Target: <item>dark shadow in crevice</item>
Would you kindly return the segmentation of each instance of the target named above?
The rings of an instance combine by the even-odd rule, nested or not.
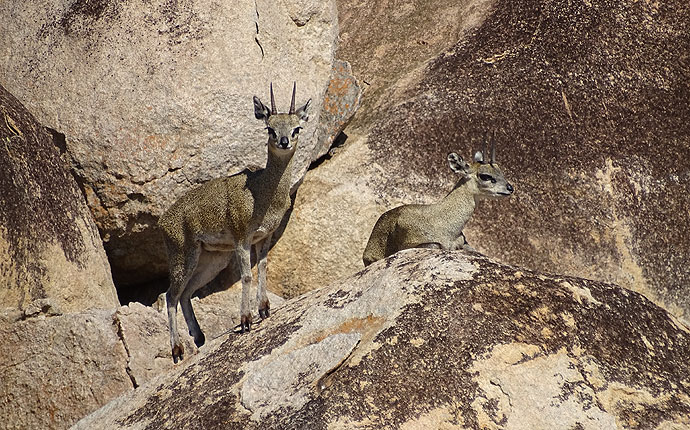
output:
[[[335,138],[331,146],[327,152],[322,156],[312,162],[307,170],[312,170],[317,168],[321,165],[326,161],[331,159],[335,153],[336,149],[343,146],[348,138],[347,134],[341,131]]]

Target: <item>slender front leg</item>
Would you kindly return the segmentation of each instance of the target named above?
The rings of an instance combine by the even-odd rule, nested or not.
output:
[[[236,254],[238,265],[241,274],[242,290],[241,307],[240,311],[241,317],[240,332],[243,333],[250,330],[252,319],[250,308],[249,297],[252,282],[251,263],[250,259],[251,253],[251,244],[243,244],[237,248],[235,252]]]
[[[261,242],[256,244],[255,247],[257,266],[258,278],[257,299],[259,314],[262,319],[269,317],[270,313],[270,304],[267,295],[266,285],[267,283],[267,255],[270,248],[272,234],[270,234]]]

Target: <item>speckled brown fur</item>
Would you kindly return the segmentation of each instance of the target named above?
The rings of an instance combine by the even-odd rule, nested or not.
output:
[[[252,281],[250,255],[253,248],[257,255],[258,269],[258,285],[257,300],[261,318],[268,317],[270,306],[266,293],[266,257],[272,234],[278,227],[291,202],[289,195],[292,169],[292,158],[297,146],[300,124],[308,119],[307,110],[310,101],[295,111],[294,92],[289,114],[276,113],[271,87],[271,110],[267,108],[258,98],[254,97],[255,117],[265,121],[269,135],[267,167],[254,173],[246,171],[229,177],[214,179],[190,191],[173,204],[159,219],[169,257],[170,286],[166,295],[173,357],[175,363],[183,357],[184,350],[177,331],[176,314],[179,301],[190,332],[199,347],[206,342],[191,306],[191,296],[197,290],[212,281],[230,262],[235,255],[242,277],[241,332],[249,331],[252,320],[249,304],[249,291]]]
[[[455,153],[448,154],[448,159],[451,169],[462,176],[454,188],[444,199],[432,205],[403,205],[385,212],[376,222],[363,255],[363,261],[365,266],[405,249],[420,247],[454,250],[462,248],[471,249],[462,232],[463,227],[472,215],[478,198],[507,196],[512,194],[513,188],[505,179],[502,171],[491,155],[491,162],[485,163],[481,152],[477,152],[473,164],[467,164]]]

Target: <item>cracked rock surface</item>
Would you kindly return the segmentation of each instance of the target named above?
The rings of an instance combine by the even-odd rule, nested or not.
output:
[[[58,430],[67,428],[79,419],[115,398],[173,368],[166,311],[164,306],[156,308],[134,303],[112,310],[92,310],[61,315],[47,302],[41,302],[42,306],[32,309],[17,320],[16,312],[0,313],[0,414],[3,418],[2,429],[21,430],[29,428]],[[199,321],[206,334],[208,344],[212,344],[215,337],[226,335],[239,323],[240,289],[235,287],[201,299],[193,298],[193,305]],[[192,339],[187,333],[182,313],[178,311],[178,324],[181,328],[181,337],[189,358],[197,352]],[[273,306],[278,306],[283,302],[278,296],[268,294]]]
[[[266,158],[264,123],[253,118],[252,94],[269,104],[269,83],[273,81],[278,111],[288,111],[293,81],[297,83],[297,104],[311,98],[310,120],[302,131],[292,183],[299,182],[311,161],[328,149],[320,149],[318,130],[323,98],[329,83],[337,40],[337,15],[334,1],[297,1],[241,0],[228,4],[211,0],[193,1],[119,1],[53,0],[39,4],[30,2],[1,2],[0,11],[4,24],[0,37],[0,82],[29,108],[41,123],[65,135],[67,155],[81,183],[108,252],[116,283],[142,283],[167,273],[162,240],[153,227],[162,211],[189,189],[212,178],[239,172],[248,167],[263,166]]]
[[[482,255],[409,249],[326,288],[316,290],[278,306],[271,317],[248,335],[216,338],[207,349],[165,375],[117,399],[77,423],[74,429],[302,429],[434,429],[615,429],[686,428],[690,423],[690,332],[670,314],[638,293],[610,284],[576,278],[546,275],[494,262]]]
[[[2,344],[0,351],[0,414],[3,418],[3,428],[10,430],[35,429],[64,429],[76,420],[114,397],[132,389],[132,382],[126,368],[127,352],[118,334],[118,329],[113,319],[111,310],[93,310],[83,312],[57,316],[40,315],[20,321],[7,321],[5,315],[0,314],[0,337]]]

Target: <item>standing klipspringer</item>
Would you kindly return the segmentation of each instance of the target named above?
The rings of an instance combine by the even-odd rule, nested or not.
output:
[[[266,276],[267,256],[272,236],[291,204],[289,192],[291,184],[292,160],[298,141],[299,132],[304,121],[308,120],[307,110],[311,100],[295,110],[295,84],[289,113],[277,113],[271,84],[271,107],[270,111],[255,95],[253,100],[255,117],[264,120],[268,134],[268,156],[265,169],[254,172],[243,172],[232,176],[214,179],[190,191],[175,202],[160,218],[158,223],[164,235],[169,261],[170,285],[166,295],[172,353],[175,362],[183,358],[184,349],[178,334],[176,315],[179,301],[189,330],[197,346],[204,345],[205,337],[196,319],[191,303],[192,294],[215,278],[229,264],[234,253],[241,273],[242,290],[241,309],[241,332],[248,331],[252,322],[249,306],[249,292],[252,282],[250,257],[252,249],[256,252],[258,269],[258,285],[257,298],[260,317],[268,317],[270,306],[266,291]]]
[[[462,229],[473,213],[479,198],[510,196],[513,192],[513,187],[506,180],[495,159],[495,145],[492,138],[492,148],[490,162],[485,161],[485,140],[483,151],[475,154],[473,164],[467,164],[457,153],[450,153],[447,158],[451,169],[462,176],[453,190],[440,201],[429,205],[416,204],[399,206],[384,213],[375,224],[363,255],[363,261],[365,266],[405,249],[414,248],[433,248],[449,250],[468,248]]]

